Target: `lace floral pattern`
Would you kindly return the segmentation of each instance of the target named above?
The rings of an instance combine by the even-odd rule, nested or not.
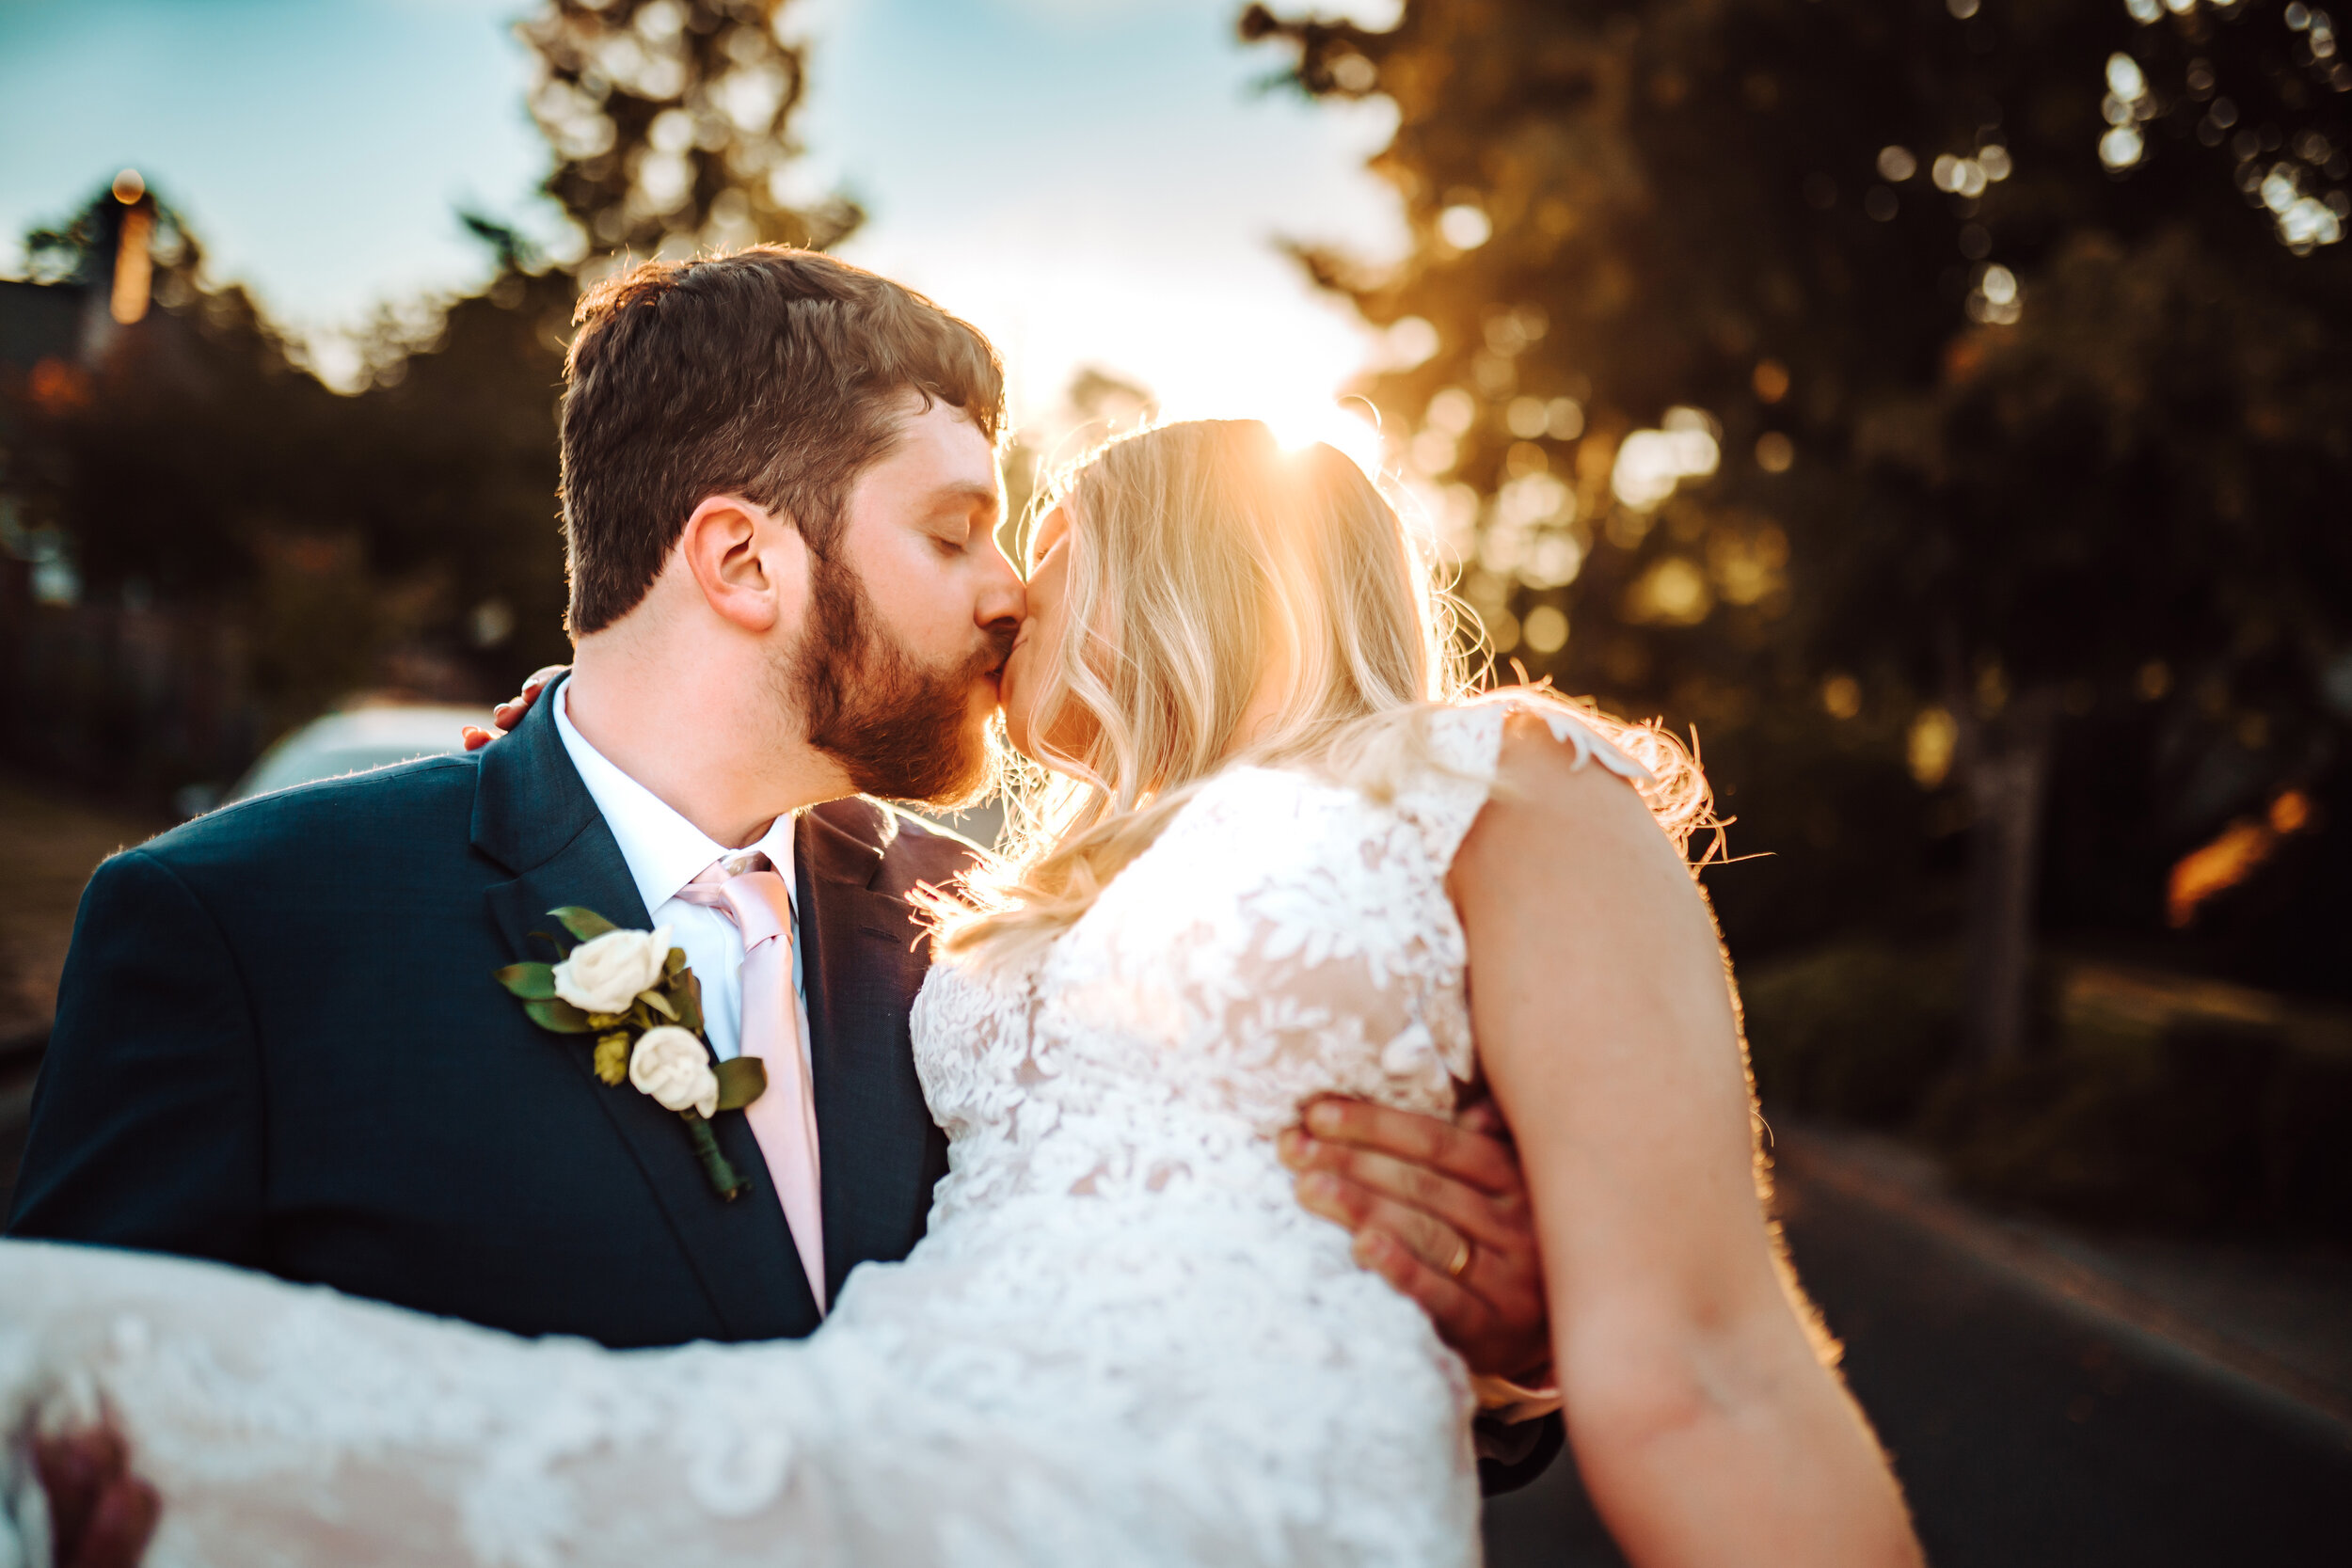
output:
[[[1473,1563],[1479,1553],[1466,1374],[1414,1306],[1351,1263],[1344,1233],[1301,1212],[1271,1142],[1307,1096],[1334,1091],[1442,1114],[1472,1069],[1462,939],[1443,878],[1491,783],[1506,709],[1484,704],[1428,716],[1437,767],[1385,801],[1294,773],[1243,768],[1216,778],[1041,959],[1011,974],[938,965],[914,1007],[915,1065],[951,1150],[926,1239],[905,1262],[857,1270],[822,1333],[805,1343],[608,1354],[574,1341],[531,1342],[197,1263],[18,1243],[0,1246],[0,1412],[20,1426],[34,1411],[103,1399],[123,1417],[169,1504],[151,1562],[801,1563]],[[27,1561],[39,1561],[39,1508],[18,1475],[13,1515]],[[1639,770],[1564,720],[1561,736],[1629,777]]]

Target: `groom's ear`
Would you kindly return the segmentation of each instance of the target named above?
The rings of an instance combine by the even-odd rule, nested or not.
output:
[[[743,496],[719,495],[705,498],[690,515],[681,531],[672,564],[683,568],[706,605],[722,619],[751,634],[765,636],[783,625],[797,625],[804,615],[809,588],[808,551],[798,528]]]

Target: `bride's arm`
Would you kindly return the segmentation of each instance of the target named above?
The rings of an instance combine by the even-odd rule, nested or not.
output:
[[[1631,787],[1552,739],[1538,719],[1513,719],[1495,791],[1457,856],[1451,883],[1468,932],[1473,1021],[1484,1065],[1517,1137],[1534,1198],[1552,1314],[1555,1360],[1577,1461],[1597,1507],[1629,1559],[1640,1564],[1915,1564],[1921,1560],[1895,1481],[1860,1412],[1818,1354],[1794,1282],[1777,1255],[1756,1189],[1750,1098],[1727,974],[1711,915],[1679,857]]]

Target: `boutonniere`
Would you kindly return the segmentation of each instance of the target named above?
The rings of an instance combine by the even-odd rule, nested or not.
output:
[[[494,972],[494,977],[518,999],[533,1022],[555,1034],[594,1036],[593,1070],[609,1086],[627,1083],[683,1118],[699,1162],[715,1192],[731,1201],[745,1185],[719,1148],[708,1122],[719,1111],[741,1108],[758,1098],[766,1086],[765,1065],[754,1057],[714,1062],[704,1037],[700,988],[683,949],[671,945],[668,927],[647,931],[624,929],[586,908],[569,906],[549,911],[576,944],[540,931],[558,950],[560,962],[518,962]]]

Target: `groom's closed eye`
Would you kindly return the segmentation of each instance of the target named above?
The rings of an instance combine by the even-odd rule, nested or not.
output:
[[[951,541],[959,547],[965,547],[975,534],[992,532],[1000,501],[993,488],[977,484],[957,484],[944,487],[934,494],[925,527],[944,541]]]
[[[993,537],[993,522],[965,510],[959,510],[951,515],[943,515],[927,523],[926,530],[935,545],[947,556],[966,554],[977,543]]]

